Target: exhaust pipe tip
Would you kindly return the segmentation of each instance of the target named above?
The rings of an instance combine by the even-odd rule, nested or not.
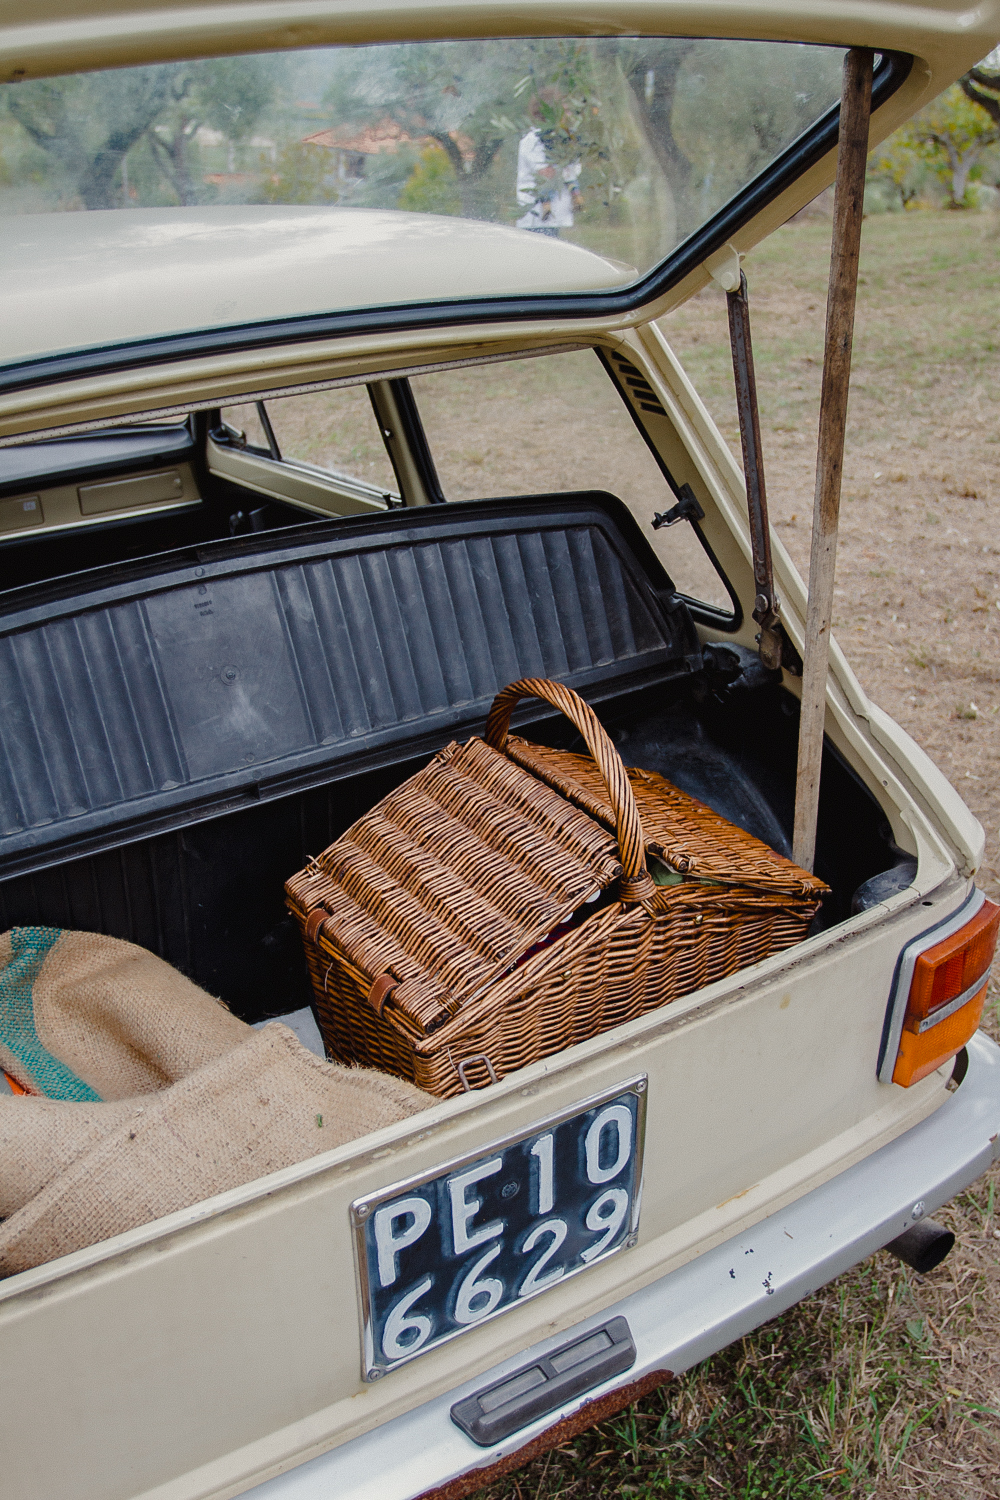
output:
[[[918,1222],[884,1247],[887,1251],[919,1273],[926,1274],[941,1264],[955,1244],[955,1234],[932,1220],[926,1219]]]

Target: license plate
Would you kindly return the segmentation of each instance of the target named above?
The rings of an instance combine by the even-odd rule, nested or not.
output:
[[[363,1325],[364,1377],[369,1381],[555,1286],[635,1242],[639,1216],[647,1079],[641,1076],[493,1144],[488,1150],[458,1159],[354,1202],[351,1208],[358,1257]]]

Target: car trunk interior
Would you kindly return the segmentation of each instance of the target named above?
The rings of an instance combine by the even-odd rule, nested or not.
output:
[[[250,1022],[298,1010],[311,998],[298,930],[284,905],[283,882],[449,741],[480,732],[494,691],[522,675],[560,677],[592,702],[627,764],[654,770],[786,856],[791,850],[798,702],[745,646],[699,643],[691,616],[626,507],[598,492],[441,506],[301,525],[301,514],[213,482],[213,503],[196,511],[7,547],[7,575],[23,585],[3,595],[3,735],[10,772],[2,790],[4,853],[0,869],[0,926],[59,926],[122,937],[160,954]],[[844,921],[864,884],[906,869],[876,801],[834,749],[826,746],[816,872],[831,888],[813,930]],[[580,750],[572,725],[534,702],[514,716],[520,733],[553,746]],[[243,535],[229,536],[229,516],[240,511]]]

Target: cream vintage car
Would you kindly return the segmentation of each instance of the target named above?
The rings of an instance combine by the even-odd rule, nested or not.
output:
[[[669,345],[671,310],[713,281],[732,294],[744,253],[834,180],[844,50],[873,50],[871,140],[880,139],[990,50],[1000,33],[998,4],[758,0],[754,4],[581,0],[495,5],[272,0],[166,5],[157,0],[6,2],[0,10],[3,315],[0,339],[0,924],[100,930],[153,948],[249,1020],[307,1012],[310,994],[282,882],[446,741],[479,731],[494,692],[523,675],[559,677],[594,703],[627,762],[658,770],[778,851],[790,854],[807,593],[775,539],[781,667],[762,663],[745,480]],[[463,1494],[714,1352],[926,1219],[1000,1154],[1000,1053],[977,1029],[997,915],[974,886],[984,834],[946,778],[866,694],[831,642],[815,870],[832,889],[806,940],[632,1021],[439,1102],[415,1118],[0,1283],[0,1473],[19,1500],[306,1500]],[[549,1151],[607,1106],[629,1122],[610,1167],[595,1146],[591,1183],[620,1174],[588,1256],[560,1263],[555,1231],[520,1240],[526,1278],[475,1283],[476,1247],[500,1234],[482,1163]],[[450,1182],[455,1256],[419,1280],[420,1210],[383,1219],[375,1287],[367,1209]],[[569,744],[538,710],[531,732]],[[578,1183],[560,1213],[587,1213]]]

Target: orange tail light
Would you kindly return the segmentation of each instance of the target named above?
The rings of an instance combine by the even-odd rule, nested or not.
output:
[[[906,1087],[929,1075],[960,1050],[976,1031],[982,1015],[1000,922],[1000,908],[977,892],[959,913],[909,944],[901,956],[889,1012],[886,1046],[879,1070],[880,1081],[891,1081]]]

